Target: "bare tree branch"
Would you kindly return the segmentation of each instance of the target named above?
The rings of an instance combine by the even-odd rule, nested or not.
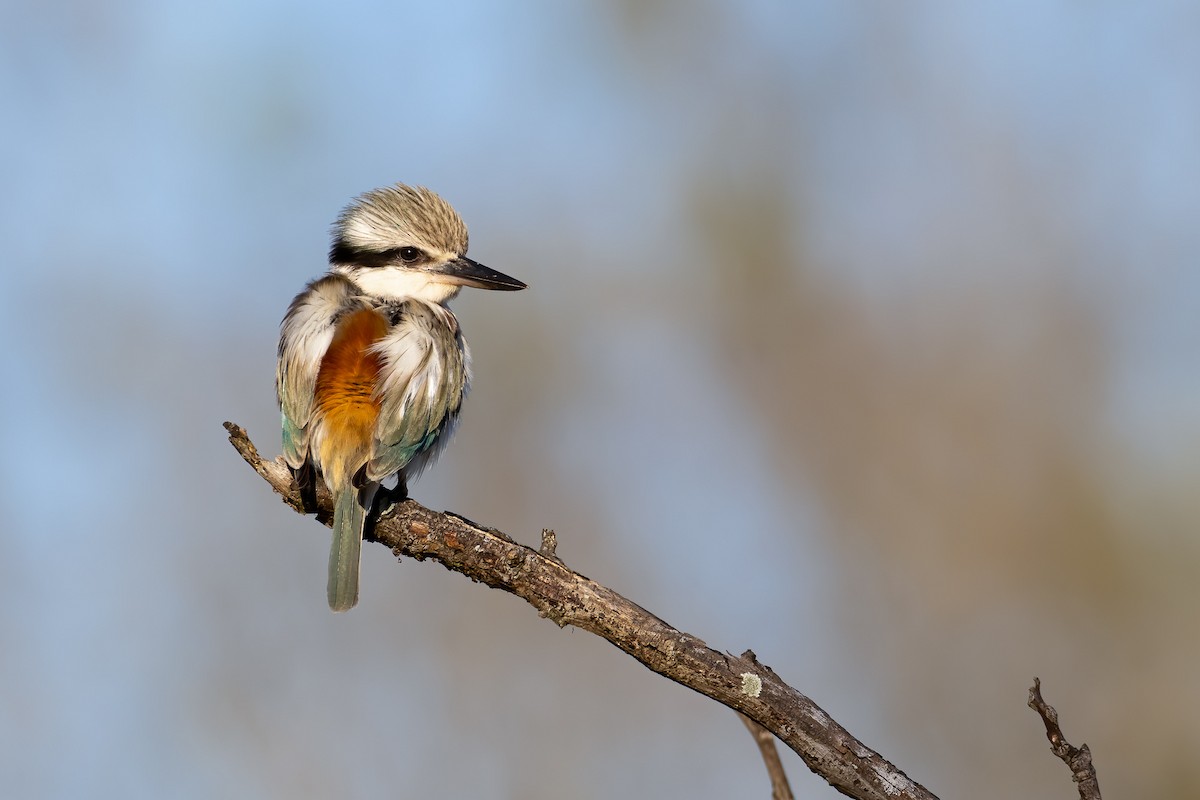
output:
[[[759,749],[772,784],[772,800],[795,800],[775,744],[775,738],[773,734],[762,726],[742,713],[738,712],[739,717],[750,732]]]
[[[569,625],[601,636],[655,672],[738,711],[774,734],[802,758],[808,767],[844,795],[862,800],[937,800],[934,795],[847,732],[811,700],[781,680],[770,668],[759,663],[750,650],[740,657],[714,650],[697,638],[676,629],[614,591],[568,568],[553,554],[552,535],[544,535],[544,553],[515,542],[506,535],[450,513],[436,513],[409,499],[384,511],[367,538],[417,560],[431,559],[482,584],[518,595],[559,626]],[[227,421],[230,441],[240,454],[295,510],[305,513],[299,491],[282,460],[268,461],[261,457],[243,429]],[[328,525],[332,517],[332,500],[324,485],[317,485],[317,519]]]
[[[1088,746],[1084,744],[1078,748],[1074,747],[1067,742],[1059,726],[1057,711],[1043,700],[1040,689],[1040,679],[1036,677],[1029,693],[1028,705],[1040,715],[1045,725],[1047,737],[1051,745],[1052,752],[1068,766],[1077,785],[1081,800],[1101,800],[1097,777]]]

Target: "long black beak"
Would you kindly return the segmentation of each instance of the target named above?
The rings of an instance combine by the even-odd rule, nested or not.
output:
[[[464,256],[459,256],[436,271],[448,282],[482,289],[512,291],[528,288],[525,283],[472,260]]]

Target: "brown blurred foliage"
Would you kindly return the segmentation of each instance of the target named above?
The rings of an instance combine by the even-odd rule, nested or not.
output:
[[[1116,313],[1093,284],[1085,231],[1044,187],[1069,184],[1071,174],[1045,174],[1029,167],[1011,120],[972,130],[957,97],[921,83],[906,52],[906,25],[889,32],[878,19],[859,32],[882,47],[840,77],[852,86],[868,71],[889,71],[887,81],[922,126],[950,125],[976,137],[960,144],[945,167],[972,176],[971,196],[995,218],[979,221],[970,209],[947,209],[942,224],[916,232],[919,269],[881,293],[863,292],[819,246],[813,211],[824,199],[806,190],[805,169],[815,167],[806,117],[825,108],[812,94],[784,103],[769,57],[740,62],[736,90],[716,95],[694,146],[693,173],[679,182],[696,251],[707,255],[712,290],[681,316],[704,319],[714,358],[745,404],[743,419],[757,427],[770,450],[781,493],[800,487],[822,507],[828,540],[840,557],[842,593],[828,607],[841,621],[845,646],[863,658],[908,752],[938,753],[939,775],[923,777],[945,796],[1006,797],[1029,791],[1014,776],[1045,768],[1048,753],[1020,700],[1034,673],[1053,686],[1066,726],[1097,753],[1102,786],[1118,795],[1184,797],[1200,791],[1200,773],[1182,755],[1199,747],[1197,682],[1188,674],[1200,655],[1195,629],[1197,548],[1185,488],[1157,489],[1129,470],[1119,440],[1105,427],[1113,376],[1110,350]],[[622,23],[639,65],[666,84],[713,59],[710,33],[737,38],[733,13],[662,2],[624,4]],[[662,58],[662,52],[686,53],[692,63]],[[870,180],[857,188],[868,203],[875,188]],[[891,264],[878,263],[874,273],[889,277]],[[800,163],[799,181],[785,165]]]

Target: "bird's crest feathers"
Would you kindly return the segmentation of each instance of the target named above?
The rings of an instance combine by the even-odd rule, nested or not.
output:
[[[429,189],[398,184],[363,193],[342,211],[334,225],[330,262],[337,263],[351,254],[385,253],[406,247],[416,247],[435,259],[456,257],[466,253],[468,246],[468,232],[465,224],[448,202]]]

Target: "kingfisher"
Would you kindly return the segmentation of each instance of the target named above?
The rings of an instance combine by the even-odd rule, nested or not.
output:
[[[446,304],[465,286],[494,290],[522,290],[527,284],[467,258],[468,236],[466,225],[448,202],[426,188],[397,184],[361,194],[340,213],[333,227],[328,273],[310,283],[292,301],[281,324],[276,377],[277,398],[281,410],[283,457],[302,487],[319,475],[334,497],[333,536],[328,568],[327,597],[332,611],[349,611],[358,601],[360,555],[364,527],[382,483],[395,476],[397,497],[407,497],[407,482],[434,460],[453,433],[470,380],[470,354],[458,321]]]

